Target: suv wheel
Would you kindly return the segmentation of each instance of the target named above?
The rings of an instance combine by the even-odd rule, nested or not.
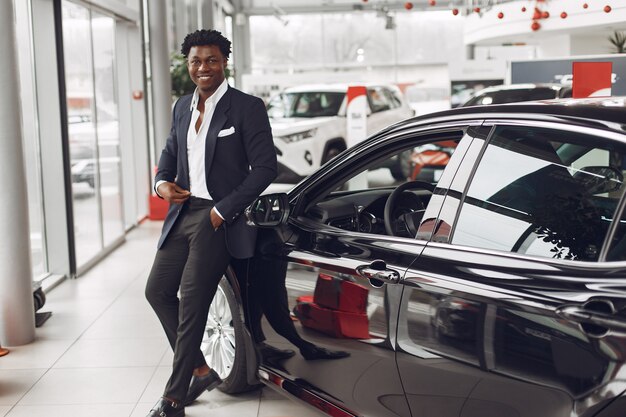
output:
[[[201,347],[208,365],[219,374],[223,382],[218,388],[223,392],[231,394],[246,391],[252,388],[247,381],[247,366],[243,336],[243,323],[240,316],[234,292],[228,280],[224,276],[219,283],[217,291],[210,306],[204,335]]]
[[[412,163],[411,161],[412,151],[408,150],[399,154],[395,164],[389,168],[392,175],[395,180],[400,181],[405,181],[411,176],[412,172]]]
[[[346,149],[345,146],[342,146],[338,144],[334,144],[329,147],[326,151],[322,159],[321,163],[322,165],[324,164],[335,157],[344,150]]]

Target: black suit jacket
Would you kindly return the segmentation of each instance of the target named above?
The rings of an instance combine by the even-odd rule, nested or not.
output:
[[[276,155],[266,109],[261,99],[244,93],[229,86],[226,92],[216,106],[206,138],[205,165],[206,184],[218,211],[225,218],[226,240],[229,253],[236,258],[245,258],[253,256],[256,238],[256,228],[246,225],[244,210],[276,177],[277,173]],[[159,161],[155,181],[163,180],[177,183],[182,189],[190,190],[187,148],[187,134],[192,114],[190,107],[193,95],[187,95],[180,98],[174,106],[171,130]],[[183,207],[179,204],[170,204],[158,245],[160,249]],[[230,130],[234,127],[234,133],[218,138],[219,131]]]

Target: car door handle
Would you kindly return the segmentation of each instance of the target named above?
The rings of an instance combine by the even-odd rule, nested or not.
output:
[[[621,331],[626,331],[626,322],[622,319],[614,315],[615,311],[611,302],[602,300],[599,300],[586,303],[582,305],[564,305],[556,309],[556,314],[567,320],[578,323],[586,334],[593,337],[604,337],[610,330]]]
[[[361,276],[368,279],[373,286],[378,287],[382,286],[383,283],[397,284],[400,279],[400,275],[398,271],[387,268],[384,261],[377,260],[367,265],[361,265],[356,268],[356,272]]]

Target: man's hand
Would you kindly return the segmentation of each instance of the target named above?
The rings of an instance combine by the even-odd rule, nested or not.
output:
[[[212,208],[210,214],[211,222],[214,229],[216,230],[221,226],[224,221],[217,213],[214,208]]]
[[[187,190],[185,190],[179,186],[175,183],[171,182],[164,182],[158,186],[157,191],[162,198],[171,203],[182,204],[190,197],[191,193]]]

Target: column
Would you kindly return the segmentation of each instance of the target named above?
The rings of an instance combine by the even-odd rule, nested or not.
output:
[[[30,247],[26,177],[23,158],[18,67],[15,33],[15,17],[12,0],[0,2],[0,53],[3,63],[0,67],[0,89],[3,93],[3,98],[0,102],[0,178],[3,178],[2,185],[3,196],[0,201],[0,344],[9,346],[27,344],[35,339],[35,327],[32,288],[32,274],[30,256]]]
[[[155,156],[157,163],[165,143],[170,130],[172,106],[171,95],[170,60],[170,53],[167,36],[167,27],[166,4],[165,0],[153,0],[148,3],[148,18],[150,45],[150,61],[152,78],[151,82],[153,113],[153,122],[155,150]]]

